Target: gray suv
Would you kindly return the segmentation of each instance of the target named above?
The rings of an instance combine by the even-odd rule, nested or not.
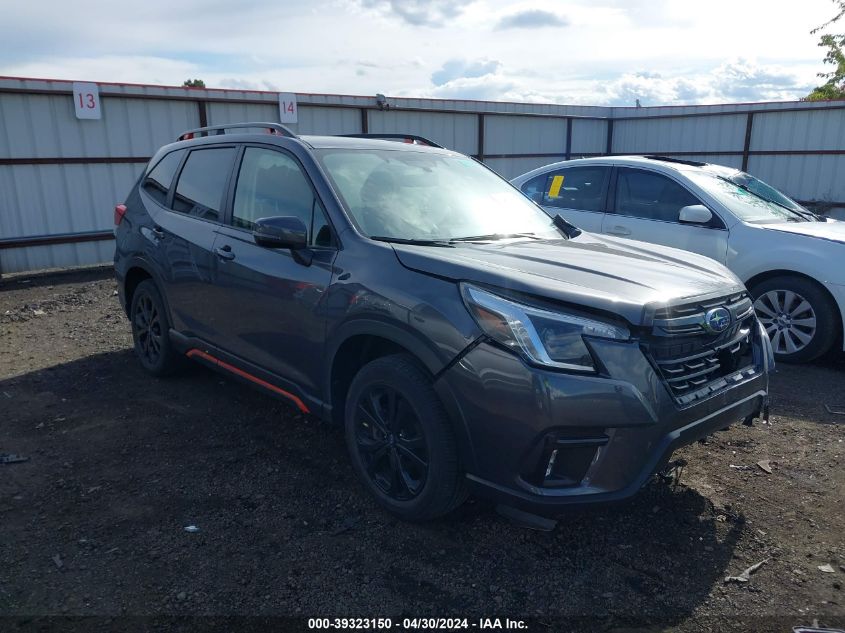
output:
[[[298,410],[342,424],[355,473],[380,504],[405,519],[420,520],[443,515],[459,505],[471,490],[522,510],[549,514],[572,502],[619,500],[630,496],[683,445],[736,421],[766,414],[772,349],[743,285],[730,271],[710,259],[673,249],[583,233],[560,217],[552,219],[504,180],[472,159],[411,135],[392,139],[297,136],[279,124],[252,123],[191,130],[157,152],[124,203],[115,207],[115,267],[121,300],[130,319],[137,355],[144,370],[161,377],[192,359],[291,402]]]

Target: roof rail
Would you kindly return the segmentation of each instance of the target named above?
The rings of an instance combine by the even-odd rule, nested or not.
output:
[[[438,148],[445,149],[444,147],[427,138],[421,136],[410,134],[394,134],[372,133],[365,133],[361,134],[347,134],[337,135],[343,137],[376,139],[400,141],[411,144],[418,144]]]
[[[707,165],[707,163],[672,157],[667,156],[655,155],[647,155],[643,155],[644,158],[666,162],[682,164],[693,166],[701,167]]]
[[[297,138],[297,135],[285,126],[278,123],[266,122],[250,122],[246,123],[234,123],[214,126],[202,127],[186,131],[179,135],[176,141],[182,141],[205,136],[218,135],[224,135],[228,129],[259,128],[263,128],[270,134],[283,136],[291,138]]]

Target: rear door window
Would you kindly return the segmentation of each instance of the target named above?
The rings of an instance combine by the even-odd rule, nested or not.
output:
[[[177,150],[164,156],[149,173],[144,180],[142,186],[145,192],[161,205],[165,206],[168,193],[177,169],[184,155],[185,150]]]
[[[677,182],[661,174],[644,170],[619,167],[616,187],[615,210],[617,214],[644,219],[678,223],[680,209],[686,206],[702,204],[695,196]]]
[[[547,207],[592,211],[604,211],[610,168],[605,166],[586,166],[561,169],[534,178],[523,185],[522,190],[537,203]]]
[[[174,211],[203,219],[217,222],[221,221],[224,196],[236,151],[234,147],[196,149],[190,153],[178,179],[172,205]]]

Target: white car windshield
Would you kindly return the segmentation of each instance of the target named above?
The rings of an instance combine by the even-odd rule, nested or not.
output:
[[[319,151],[319,158],[347,210],[363,233],[371,237],[392,238],[398,240],[438,241],[535,237],[560,239],[562,235],[543,211],[501,178],[469,158],[439,153],[389,149],[361,150],[326,149]]]
[[[787,196],[773,187],[753,176],[741,171],[726,176],[729,180],[738,185],[749,190],[753,193],[766,199],[799,212],[807,213],[809,211]]]
[[[761,192],[756,191],[747,185],[738,183],[723,176],[701,171],[693,171],[685,173],[690,179],[726,206],[736,217],[745,222],[762,224],[767,223],[800,222],[809,221],[812,217],[809,212],[800,207],[796,209],[772,200]],[[771,191],[777,191],[767,185]]]

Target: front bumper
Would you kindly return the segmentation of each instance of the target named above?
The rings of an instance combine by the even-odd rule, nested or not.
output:
[[[726,386],[686,407],[679,405],[636,342],[591,340],[591,347],[606,369],[607,376],[574,375],[531,367],[513,354],[487,342],[480,343],[439,377],[435,385],[443,400],[454,404],[449,408],[460,415],[469,448],[464,450],[469,465],[467,476],[477,492],[518,507],[537,512],[572,503],[615,501],[634,495],[653,473],[661,469],[676,449],[735,422],[760,415],[768,406],[768,376],[771,354],[771,346],[761,328],[754,334],[754,368]]]

